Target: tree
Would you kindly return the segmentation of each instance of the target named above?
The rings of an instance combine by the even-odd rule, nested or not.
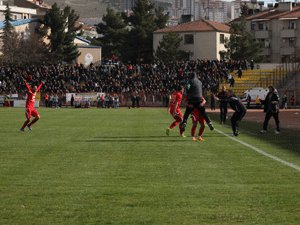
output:
[[[162,13],[161,10],[157,10],[157,15],[155,12],[155,8],[153,4],[148,0],[137,0],[134,8],[133,9],[133,13],[128,19],[129,25],[132,27],[128,35],[128,41],[127,45],[128,49],[126,58],[131,61],[146,62],[151,62],[153,59],[153,33],[156,29],[165,27],[168,17],[161,17]]]
[[[30,65],[35,64],[39,64],[42,62],[40,61],[45,61],[49,62],[51,60],[50,57],[49,51],[45,43],[42,38],[42,35],[38,32],[40,31],[36,30],[33,32],[26,31],[26,36],[22,37],[20,44],[21,65],[22,64],[26,64]]]
[[[51,6],[53,7],[45,14],[44,20],[44,24],[46,25],[46,29],[50,28],[50,35],[46,30],[45,36],[50,40],[49,49],[56,61],[59,62],[63,61],[67,62],[71,62],[79,56],[79,52],[76,45],[74,44],[74,40],[77,34],[81,27],[76,27],[75,24],[79,17],[68,5],[62,10],[58,7],[56,3]]]
[[[20,37],[18,33],[15,30],[12,24],[11,23],[12,21],[10,8],[8,3],[7,5],[4,13],[5,17],[4,24],[5,24],[2,35],[1,34],[2,44],[1,50],[2,52],[2,61],[11,64],[18,64],[20,60]]]
[[[101,22],[97,25],[96,30],[97,28],[97,33],[101,34],[102,37],[101,37],[95,42],[94,43],[102,46],[103,54],[104,58],[109,58],[113,55],[120,57],[122,57],[125,44],[126,36],[127,38],[128,31],[126,28],[126,24],[123,19],[120,13],[116,13],[113,9],[109,8],[107,8],[106,15],[103,16],[102,21],[104,22]]]
[[[169,17],[169,13],[164,14],[164,9],[161,7],[156,7],[155,10],[155,21],[156,29],[161,29],[166,27],[166,22],[168,21]]]
[[[179,34],[172,32],[169,33],[165,34],[162,39],[159,43],[159,45],[155,53],[155,57],[159,60],[166,63],[171,62],[173,62],[177,60],[183,59],[184,55],[188,57],[188,53],[181,50],[179,50],[180,43],[181,43],[183,39],[179,35]]]
[[[77,46],[74,42],[75,39],[77,35],[81,28],[81,26],[77,27],[76,26],[76,22],[79,18],[79,15],[76,14],[75,11],[68,6],[66,6],[63,11],[64,19],[66,22],[67,29],[66,31],[64,40],[63,44],[64,46],[63,50],[64,54],[63,61],[67,62],[71,62],[77,58],[80,54],[78,50]]]
[[[226,57],[235,60],[253,60],[257,62],[261,61],[262,57],[260,54],[262,50],[262,43],[257,42],[254,38],[252,34],[246,31],[245,26],[245,21],[243,20],[238,23],[233,23],[230,29],[230,33],[231,35],[229,40],[226,40],[225,45],[225,49],[226,47],[227,51],[224,55],[224,51],[219,53],[222,54]]]

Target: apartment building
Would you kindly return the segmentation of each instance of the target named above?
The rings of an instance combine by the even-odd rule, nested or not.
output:
[[[246,29],[253,34],[256,40],[263,43],[263,50],[262,54],[265,62],[279,63],[282,62],[288,62],[292,61],[296,58],[300,58],[300,5],[290,2],[280,2],[273,8],[253,15],[246,18]]]
[[[226,51],[224,44],[226,38],[230,38],[229,30],[229,26],[224,24],[212,21],[204,20],[197,20],[199,21],[194,21],[180,24],[176,26],[166,28],[155,31],[153,35],[153,47],[155,52],[159,44],[165,34],[172,32],[178,33],[183,39],[183,40],[179,48],[184,51],[189,52],[191,59],[208,59],[212,60],[216,59],[220,59],[220,51]]]

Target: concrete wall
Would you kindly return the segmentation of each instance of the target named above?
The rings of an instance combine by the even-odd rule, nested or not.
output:
[[[22,8],[23,7],[10,6],[11,13],[12,15],[12,19],[16,20],[19,19],[26,19],[31,18],[35,15],[37,15],[37,11],[36,9]],[[6,5],[0,5],[0,21],[4,20],[4,12],[6,9]]]
[[[94,47],[78,46],[78,50],[80,51],[81,55],[78,57],[77,62],[78,63],[82,64],[86,66],[90,65],[90,63],[97,64],[101,62],[101,47]]]

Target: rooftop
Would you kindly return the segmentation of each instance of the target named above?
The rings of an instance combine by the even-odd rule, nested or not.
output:
[[[199,20],[190,22],[187,23],[183,23],[176,26],[164,28],[162,29],[157,30],[153,33],[160,33],[179,32],[196,32],[215,31],[219,31],[229,33],[230,28],[228,25],[221,23],[213,21],[205,20]]]

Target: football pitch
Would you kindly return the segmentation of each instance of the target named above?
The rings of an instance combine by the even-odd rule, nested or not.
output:
[[[172,120],[166,108],[114,109],[50,109],[40,108],[41,120],[33,127],[33,131],[20,132],[19,128],[25,120],[24,109],[8,108],[0,108],[0,225],[54,225],[58,224],[71,225],[143,225],[196,225],[201,224],[244,225],[300,225],[300,132],[284,129],[281,135],[275,135],[273,131],[265,135],[258,134],[262,124],[241,121],[241,135],[237,138],[228,136],[231,132],[230,125],[220,126],[215,119],[215,131],[211,131],[207,128],[204,133],[205,142],[193,142],[190,137],[190,119],[186,132],[188,137],[184,138],[179,137],[177,128],[171,131],[170,136],[166,136],[165,131]],[[212,118],[217,119],[217,115],[209,114]]]

